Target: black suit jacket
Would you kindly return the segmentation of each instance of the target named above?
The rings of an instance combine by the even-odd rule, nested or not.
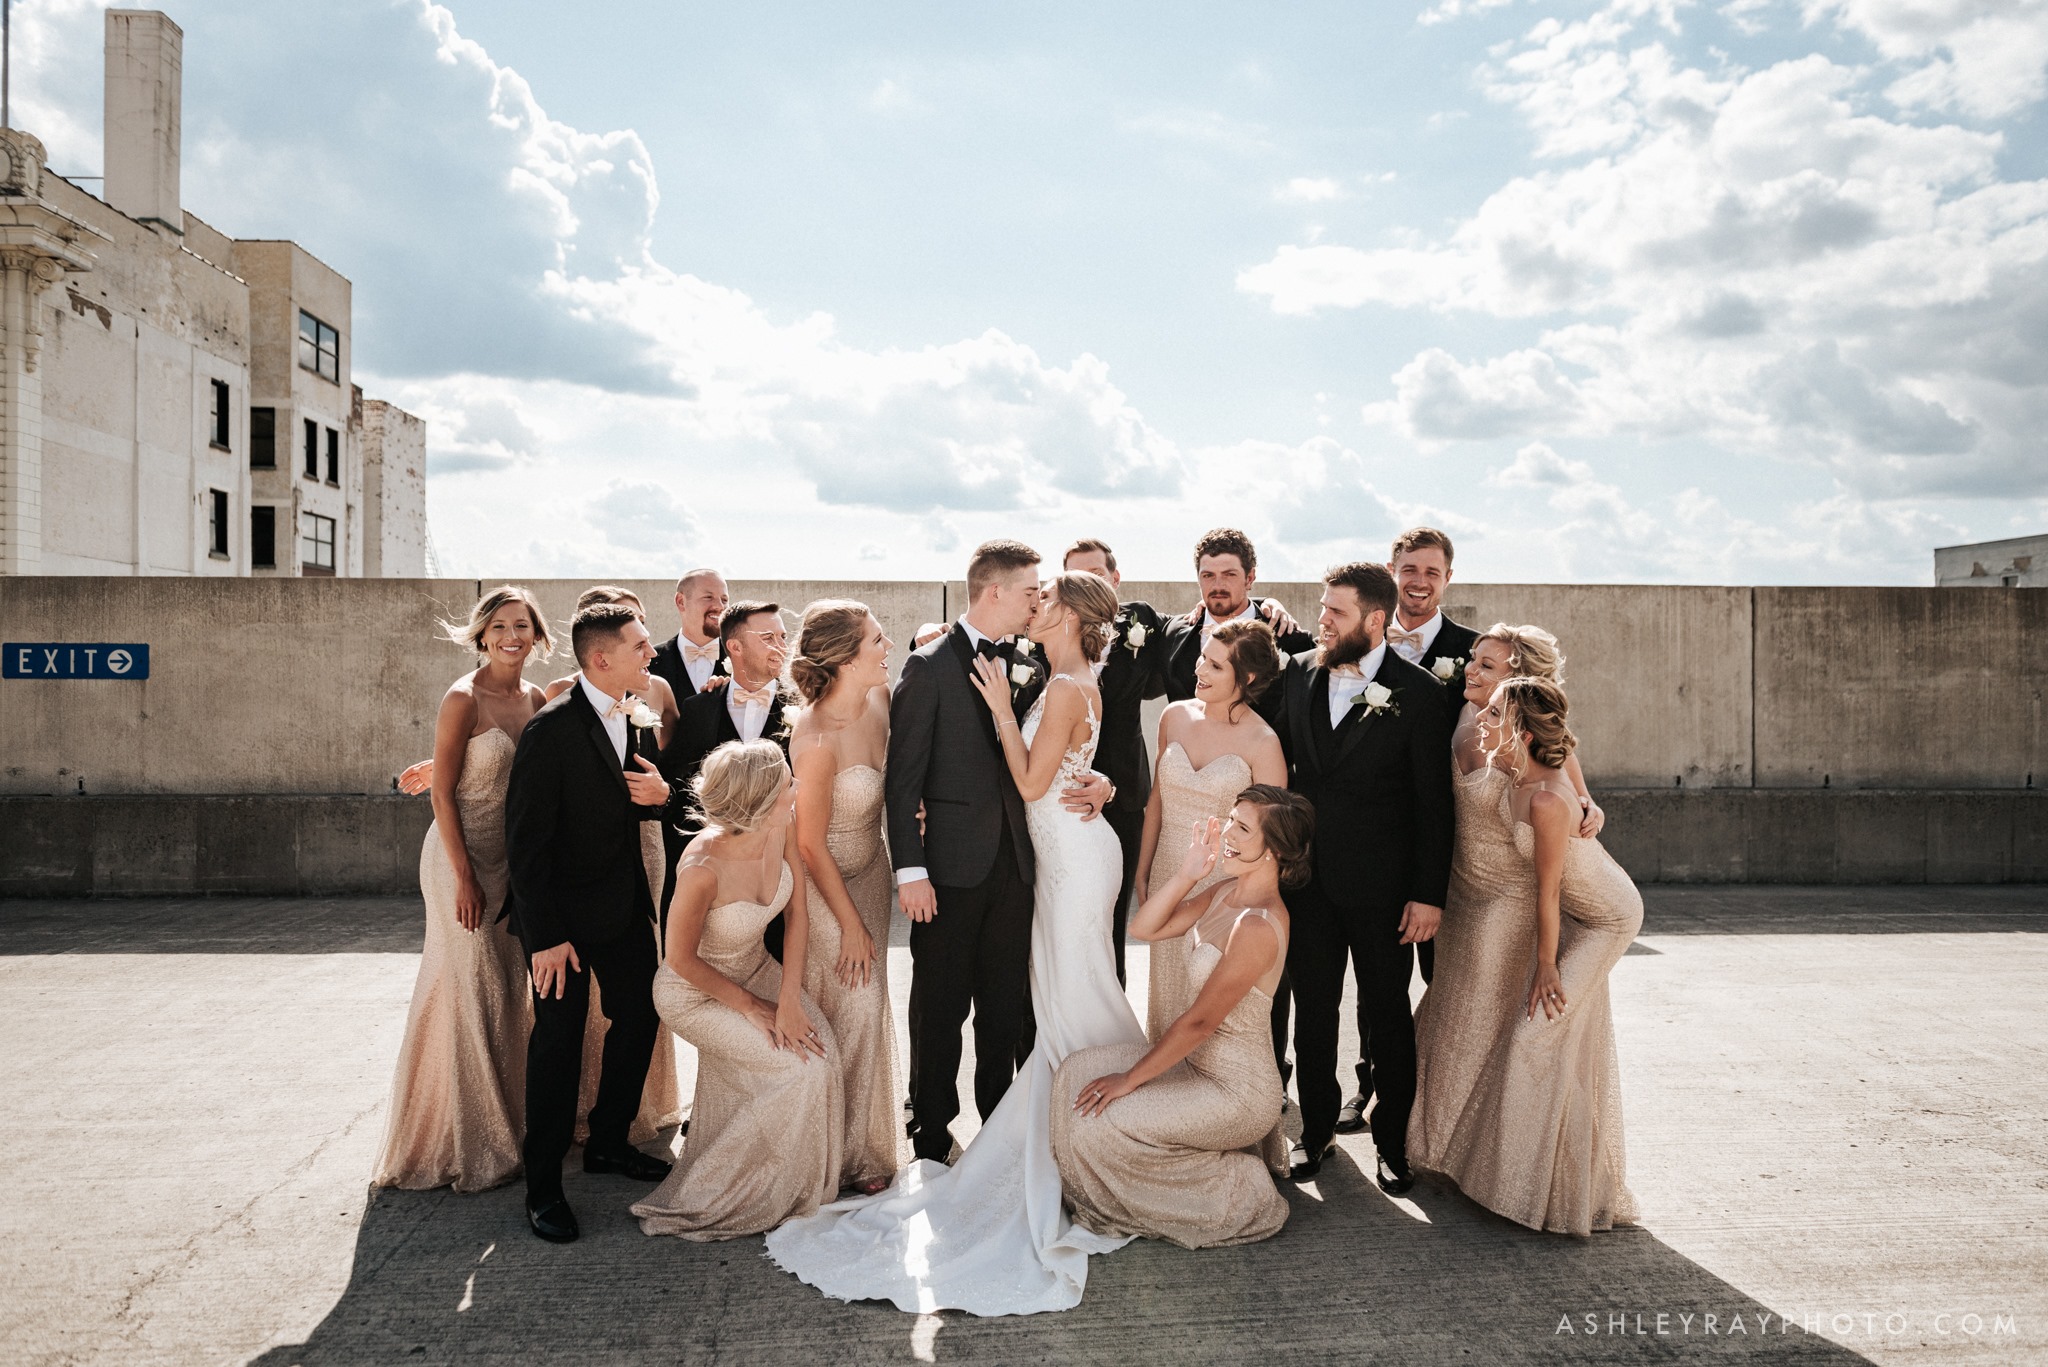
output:
[[[1149,798],[1153,774],[1140,710],[1147,697],[1158,695],[1168,638],[1161,616],[1150,604],[1140,601],[1122,605],[1098,679],[1103,708],[1102,729],[1093,768],[1110,779],[1117,792],[1106,810],[1141,815]],[[1137,645],[1130,644],[1134,634],[1142,638]]]
[[[955,627],[907,657],[892,696],[885,799],[889,845],[894,869],[923,867],[936,885],[962,888],[978,886],[989,877],[1004,828],[1008,829],[1021,877],[1028,883],[1034,879],[1035,865],[1021,797],[1003,759],[990,710],[969,679],[974,652],[966,632]],[[1032,669],[1032,683],[1012,689],[1013,704],[1020,720],[1044,685],[1044,666],[1021,650],[1005,651],[1005,669],[1021,663]],[[919,803],[925,810],[924,832],[919,832]]]
[[[1159,682],[1150,696],[1158,696],[1161,691],[1173,702],[1194,697],[1195,666],[1203,645],[1199,616],[1193,624],[1183,612],[1164,620],[1167,642],[1160,668]],[[1312,650],[1317,642],[1309,632],[1297,628],[1294,632],[1276,635],[1277,648],[1283,659],[1298,653]],[[1250,601],[1256,611],[1263,616],[1267,599],[1254,597]]]
[[[654,657],[649,666],[651,672],[668,682],[679,705],[699,693],[690,678],[681,653],[681,637],[679,633],[656,647]],[[722,640],[719,647],[718,661],[722,664],[727,656]]]
[[[694,834],[698,824],[687,814],[691,803],[689,788],[706,756],[720,745],[741,738],[728,706],[727,685],[683,698],[668,746],[661,749],[660,768],[677,795],[670,803],[677,827],[687,835]],[[785,691],[779,686],[771,702],[761,738],[777,742],[787,756],[789,740],[783,722]]]
[[[1328,718],[1328,673],[1309,651],[1292,658],[1282,676],[1279,733],[1288,756],[1290,785],[1317,809],[1312,858],[1319,889],[1338,907],[1397,919],[1405,902],[1444,906],[1455,832],[1450,753],[1452,723],[1441,682],[1388,649],[1373,680],[1393,691],[1390,709],[1372,716],[1358,706],[1334,729]]]
[[[506,836],[510,868],[512,924],[530,954],[566,942],[593,945],[616,939],[655,914],[641,853],[640,822],[660,819],[665,809],[634,804],[609,735],[580,682],[536,712],[518,741],[507,793]],[[643,753],[653,762],[653,731],[628,726],[629,754]]]
[[[1436,636],[1419,661],[1420,668],[1433,672],[1438,660],[1447,659],[1466,663],[1470,661],[1477,636],[1475,631],[1444,616]],[[1461,662],[1453,676],[1445,681],[1447,699],[1454,722],[1463,704],[1465,683],[1463,666]]]

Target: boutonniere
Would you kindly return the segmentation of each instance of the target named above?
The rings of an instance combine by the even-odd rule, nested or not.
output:
[[[1149,631],[1143,623],[1135,620],[1126,615],[1124,619],[1124,630],[1122,634],[1122,644],[1136,656],[1149,638]]]
[[[1035,679],[1035,672],[1028,664],[1018,663],[1013,665],[1009,673],[1010,681],[1013,687],[1026,687]]]
[[[1442,657],[1432,663],[1432,673],[1439,679],[1448,682],[1461,675],[1467,662],[1463,657]]]
[[[659,726],[660,719],[658,714],[643,701],[636,700],[628,718],[631,725],[643,731],[653,730]]]
[[[730,675],[730,657],[722,655],[718,660],[713,672],[717,675]]]
[[[1394,691],[1377,682],[1369,682],[1361,692],[1353,697],[1351,707],[1363,707],[1367,715],[1398,715],[1398,705],[1394,702]]]

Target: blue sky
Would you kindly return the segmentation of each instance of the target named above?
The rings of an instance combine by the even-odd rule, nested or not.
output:
[[[231,234],[294,237],[354,279],[357,378],[430,421],[430,516],[445,562],[464,573],[656,575],[707,560],[745,577],[953,574],[975,540],[1017,534],[1051,552],[1076,534],[1107,535],[1136,577],[1181,576],[1195,534],[1228,521],[1254,533],[1270,576],[1308,576],[1421,520],[1451,529],[1468,579],[1926,583],[1932,546],[2048,527],[2048,142],[2043,142],[2048,0],[1416,1],[1410,5],[849,5],[244,3],[184,11],[186,205]],[[58,170],[99,171],[98,5],[32,0],[17,6],[17,121],[46,139]]]

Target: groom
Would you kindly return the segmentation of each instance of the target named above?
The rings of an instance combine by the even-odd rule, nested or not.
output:
[[[592,973],[599,979],[608,1029],[604,1037],[600,1080],[583,1158],[584,1171],[658,1182],[672,1166],[629,1146],[628,1129],[639,1107],[660,1023],[649,994],[656,966],[652,896],[641,855],[640,822],[660,819],[671,793],[652,761],[654,727],[637,724],[635,703],[650,689],[651,640],[632,607],[606,602],[586,608],[573,619],[572,644],[580,669],[576,684],[535,714],[518,741],[509,782],[505,820],[514,924],[529,957],[535,1016],[527,1053],[525,1167],[529,1225],[540,1238],[559,1243],[576,1239],[580,1229],[563,1193],[560,1168],[572,1142]]]
[[[1038,553],[1015,540],[994,540],[977,547],[967,570],[968,609],[953,629],[908,656],[892,697],[886,785],[887,830],[901,905],[910,922],[913,971],[909,1006],[913,1149],[919,1158],[948,1162],[953,1142],[949,1127],[960,1108],[957,1085],[964,1024],[971,1008],[975,1025],[975,1102],[982,1119],[993,1112],[1009,1086],[1017,1061],[1030,1049],[1029,962],[1035,868],[1024,805],[1002,755],[990,710],[970,681],[976,657],[997,659],[1010,676],[1014,711],[1022,717],[1045,685],[1042,665],[1009,640],[1030,627],[1038,607]],[[1096,775],[1065,793],[1069,809],[1097,812],[1113,788]]]
[[[1448,883],[1455,822],[1448,755],[1452,728],[1443,682],[1388,647],[1384,633],[1397,605],[1394,578],[1383,565],[1357,561],[1326,572],[1316,651],[1293,657],[1283,675],[1277,725],[1289,763],[1289,786],[1315,804],[1317,827],[1310,882],[1288,900],[1293,919],[1286,960],[1297,1009],[1294,1040],[1303,1132],[1294,1180],[1313,1178],[1333,1145],[1341,1094],[1336,1078],[1341,994],[1347,957],[1356,971],[1374,1107],[1369,1121],[1378,1155],[1377,1183],[1391,1195],[1411,1187],[1405,1135],[1416,1088],[1416,1049],[1408,992],[1416,943],[1428,941],[1437,929]]]

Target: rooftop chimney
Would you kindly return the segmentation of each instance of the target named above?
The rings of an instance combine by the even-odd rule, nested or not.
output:
[[[107,202],[133,218],[183,235],[180,183],[182,32],[163,12],[109,9],[105,15],[104,190]]]

